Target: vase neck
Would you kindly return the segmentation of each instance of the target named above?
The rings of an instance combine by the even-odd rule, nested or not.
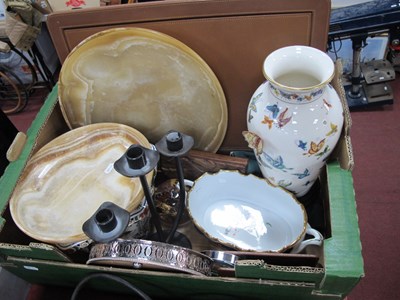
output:
[[[278,99],[287,103],[296,104],[305,104],[313,102],[320,98],[323,94],[326,87],[326,85],[322,86],[318,86],[317,88],[311,88],[306,90],[302,89],[303,90],[291,89],[284,89],[269,82],[268,83],[269,87],[274,97]]]

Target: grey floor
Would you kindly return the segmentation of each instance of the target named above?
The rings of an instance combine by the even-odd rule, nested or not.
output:
[[[30,288],[30,284],[21,279],[4,269],[0,268],[0,300],[22,300],[26,299]]]

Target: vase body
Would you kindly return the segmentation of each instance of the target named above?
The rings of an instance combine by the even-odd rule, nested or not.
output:
[[[319,176],[320,171],[339,139],[343,124],[343,106],[337,93],[329,83],[334,76],[334,64],[327,54],[317,49],[305,46],[291,46],[277,49],[269,55],[264,62],[263,71],[267,80],[255,91],[248,106],[247,117],[248,131],[244,133],[246,139],[254,150],[260,168],[264,177],[268,179],[272,184],[278,185],[292,192],[299,197],[305,195]]]

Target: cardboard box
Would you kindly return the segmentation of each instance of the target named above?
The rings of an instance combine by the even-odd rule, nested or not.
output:
[[[236,266],[234,277],[198,277],[190,275],[110,267],[88,266],[78,258],[66,255],[53,246],[34,241],[20,232],[14,223],[7,208],[8,201],[26,162],[32,154],[49,141],[69,130],[63,119],[57,100],[57,85],[48,98],[28,131],[25,146],[18,158],[10,164],[0,182],[0,205],[4,210],[1,222],[0,242],[1,266],[20,277],[32,283],[64,285],[71,286],[76,285],[78,281],[90,273],[97,272],[113,273],[122,276],[153,296],[159,297],[171,294],[177,297],[187,297],[199,295],[229,295],[241,298],[251,294],[254,299],[270,296],[290,297],[295,295],[297,299],[312,299],[322,297],[326,299],[340,299],[349,293],[363,275],[363,263],[355,201],[351,171],[342,168],[352,168],[351,145],[348,136],[343,135],[336,151],[338,159],[328,163],[326,169],[321,176],[321,197],[325,210],[325,239],[322,252],[318,253],[319,261],[315,266],[308,266],[309,254],[294,256],[282,253],[284,263],[270,264],[274,259],[274,253],[270,255],[271,261],[253,260],[242,261]],[[345,133],[349,128],[349,123],[347,123]],[[100,285],[96,288],[105,288]]]
[[[10,164],[0,182],[1,197],[0,204],[4,211],[1,221],[0,246],[1,266],[20,277],[33,283],[74,286],[83,277],[94,272],[101,272],[117,274],[130,281],[151,295],[158,297],[169,294],[179,297],[187,297],[199,295],[229,295],[241,298],[251,294],[253,298],[264,298],[268,296],[296,296],[296,299],[312,299],[320,296],[324,299],[340,299],[349,293],[363,275],[363,266],[356,208],[351,171],[342,169],[339,161],[333,161],[328,164],[325,172],[321,177],[322,192],[326,208],[327,230],[319,266],[312,267],[304,266],[273,265],[260,260],[244,261],[237,265],[235,271],[236,278],[226,277],[198,277],[190,275],[110,267],[88,266],[83,262],[75,261],[53,246],[36,242],[23,235],[14,224],[7,208],[7,202],[29,157],[47,142],[68,130],[63,120],[57,101],[57,86],[49,96],[27,134],[27,142],[18,159]],[[341,155],[349,158],[348,153],[341,153]],[[347,151],[349,144],[340,151]]]
[[[49,0],[47,1],[50,5],[50,9],[54,12],[59,11],[70,10],[87,8],[100,7],[100,0],[83,0],[85,1],[79,0],[70,0],[66,1],[54,0]]]
[[[45,144],[68,130],[60,109],[57,98],[57,86],[51,92],[28,132],[25,144],[17,159],[10,164],[0,182],[0,206],[3,210],[0,226],[0,266],[32,283],[74,286],[87,275],[96,272],[119,275],[153,297],[196,298],[223,298],[232,297],[240,299],[343,299],[361,279],[364,274],[355,198],[351,171],[353,164],[353,160],[349,135],[351,123],[339,75],[335,77],[334,86],[341,96],[345,109],[346,125],[334,154],[320,177],[319,201],[323,209],[324,245],[317,252],[297,255],[284,254],[266,254],[267,260],[249,259],[239,262],[236,266],[234,272],[218,277],[202,277],[185,274],[102,266],[86,265],[85,255],[69,254],[63,253],[54,246],[38,242],[23,234],[13,222],[7,204],[28,159]],[[157,18],[156,24],[161,24],[160,28],[168,28],[177,35],[188,45],[195,48],[216,72],[228,96],[227,100],[231,106],[238,106],[237,97],[242,98],[256,87],[259,82],[254,83],[254,87],[247,85],[256,79],[251,75],[248,81],[243,78],[244,92],[232,93],[231,87],[232,81],[226,78],[224,70],[218,65],[222,52],[214,53],[215,59],[201,49],[205,47],[195,43],[193,34],[184,35],[189,23],[185,21],[180,31],[171,29],[160,22],[160,8],[163,14],[174,14],[178,12],[188,17],[184,8],[195,5],[209,5],[213,15],[211,22],[212,26],[222,26],[215,22],[215,11],[222,8],[221,4],[244,4],[248,15],[253,10],[259,16],[265,1],[257,0],[226,1],[185,1],[181,3],[170,1],[158,4],[139,5],[141,13],[145,9],[147,15],[142,18],[151,18],[153,9]],[[67,35],[74,42],[54,41],[61,61],[65,59],[65,49],[61,49],[58,44],[69,47],[93,30],[99,29],[89,26],[79,37]],[[228,149],[240,134],[233,121],[230,125],[230,137],[224,145]],[[119,286],[105,285],[97,281],[93,283],[97,289],[104,289],[118,292]],[[122,20],[118,12],[109,15],[109,7],[103,7],[108,10],[98,10],[94,12]],[[223,8],[229,10],[236,9],[241,14],[245,9],[239,5],[228,5]],[[129,6],[133,14],[126,14],[126,7],[123,13],[130,21],[135,11],[135,5]],[[236,109],[237,113],[231,117],[239,119],[246,113]],[[268,6],[268,10],[276,17],[276,8]],[[282,5],[282,1],[270,1],[277,6]],[[308,5],[315,6],[314,0],[310,0]],[[242,101],[248,102],[250,94]],[[67,24],[74,26],[69,18]],[[198,236],[199,246],[203,242]],[[196,22],[200,19],[195,17],[192,22]],[[175,25],[180,22],[167,22]],[[102,22],[107,23],[103,15]],[[111,22],[108,26],[117,26]],[[168,10],[170,3],[173,9]],[[320,46],[325,45],[322,39]],[[220,11],[219,15],[227,15]],[[237,37],[237,32],[232,34]]]

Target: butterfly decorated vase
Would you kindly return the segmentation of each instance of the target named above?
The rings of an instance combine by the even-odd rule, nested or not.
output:
[[[242,132],[245,138],[255,153],[260,168],[264,177],[274,184],[282,187],[292,192],[299,197],[305,195],[310,189],[319,176],[320,171],[339,139],[344,121],[342,104],[338,95],[329,83],[332,79],[335,71],[333,62],[328,55],[317,49],[306,46],[288,46],[272,52],[265,60],[263,66],[263,72],[266,80],[254,93],[249,104],[247,114],[247,121],[248,131]]]

